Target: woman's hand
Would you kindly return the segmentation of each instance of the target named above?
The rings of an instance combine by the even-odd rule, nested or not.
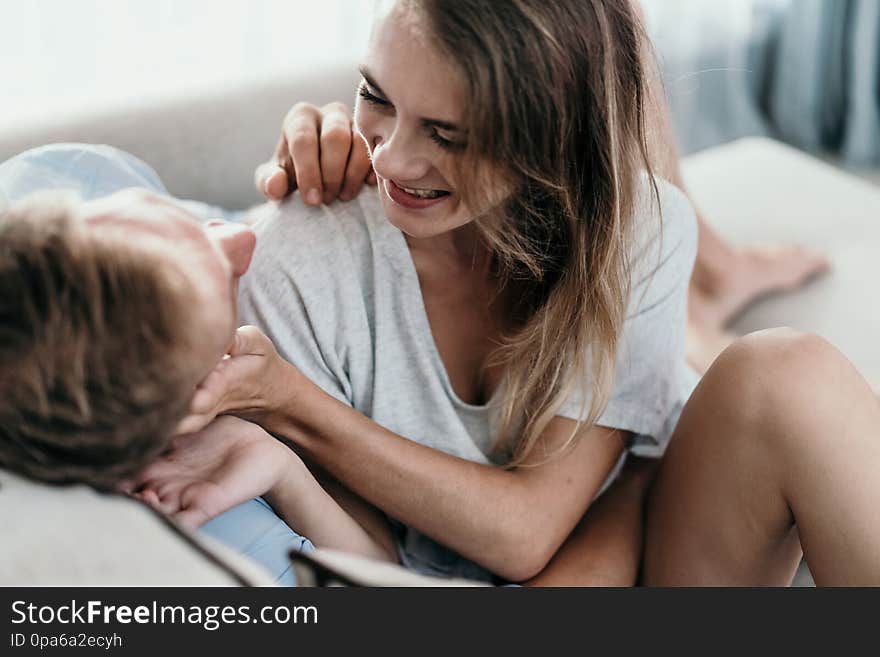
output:
[[[130,486],[137,497],[187,526],[194,528],[239,504],[266,493],[301,462],[294,452],[256,425],[234,417],[224,416],[215,420],[202,431],[175,437],[170,450],[144,470]]]
[[[242,326],[236,332],[233,343],[228,353],[199,385],[190,405],[190,414],[177,426],[176,433],[185,434],[200,431],[213,421],[217,416],[228,413],[256,422],[275,409],[283,398],[287,402],[296,395],[297,383],[306,381],[296,368],[280,356],[269,338],[254,326]]]
[[[345,201],[353,199],[365,183],[376,184],[366,144],[354,131],[351,111],[344,103],[334,102],[320,107],[307,103],[299,103],[293,106],[284,119],[281,136],[274,155],[269,161],[257,167],[255,174],[255,185],[268,199],[279,200],[298,187],[305,202],[311,205],[331,202],[338,197]]]

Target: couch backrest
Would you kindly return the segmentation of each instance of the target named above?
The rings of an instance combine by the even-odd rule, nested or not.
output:
[[[80,142],[109,144],[133,153],[155,168],[171,193],[178,197],[195,199],[231,209],[244,208],[260,200],[253,183],[253,173],[257,164],[268,159],[275,147],[284,115],[295,102],[306,101],[322,104],[336,99],[352,104],[358,77],[355,65],[334,65],[304,73],[293,74],[208,94],[170,98],[164,103],[117,109],[85,117],[60,119],[50,125],[14,126],[0,131],[0,163],[20,152],[39,145],[56,142]]]

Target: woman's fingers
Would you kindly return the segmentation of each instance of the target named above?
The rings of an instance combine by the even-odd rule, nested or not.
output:
[[[279,357],[270,339],[255,326],[241,326],[236,332],[228,353],[198,385],[190,402],[188,415],[182,419],[174,430],[174,434],[185,434],[200,431],[219,415],[234,410],[240,410],[257,396],[268,365]]]
[[[204,381],[197,389],[190,403],[189,413],[177,425],[173,431],[174,435],[192,434],[202,430],[215,419],[221,410],[221,403],[224,395],[222,375],[213,372],[209,377],[215,384],[206,388]]]
[[[174,429],[174,434],[186,434],[195,433],[205,428],[215,419],[217,414],[209,412],[202,414],[191,414],[182,419]]]
[[[331,103],[323,107],[320,129],[320,158],[321,174],[324,189],[323,198],[324,203],[330,203],[338,197],[345,181],[347,174],[346,166],[349,161],[349,156],[353,146],[351,116],[346,106],[341,103]]]
[[[259,191],[271,200],[280,200],[296,187],[295,173],[289,152],[286,136],[282,134],[272,158],[268,161],[259,165],[255,171],[255,185]]]
[[[274,200],[280,200],[291,190],[287,172],[277,159],[273,159],[258,166],[255,173],[255,184],[258,190],[268,198]]]
[[[232,356],[225,356],[215,367],[198,385],[190,402],[189,416],[207,416],[207,420],[197,428],[186,431],[179,426],[175,434],[191,433],[199,430],[217,415],[231,383],[230,376],[227,371],[232,360]],[[193,422],[189,421],[186,426],[191,426]],[[191,420],[186,417],[184,421]],[[235,349],[234,344],[231,349]]]
[[[226,359],[219,364],[215,371],[231,366],[231,358],[246,355],[253,355],[260,356],[267,355],[274,351],[274,347],[269,339],[258,327],[251,325],[245,325],[237,328],[232,345],[228,353],[230,359]]]
[[[370,178],[371,167],[366,146],[353,132],[351,111],[345,104],[336,102],[319,108],[309,103],[298,103],[288,112],[283,124],[282,135],[273,158],[255,169],[255,185],[267,198],[279,200],[298,187],[306,204],[330,203],[338,197],[348,201],[357,194],[366,178],[369,184],[375,184],[375,177]]]
[[[372,172],[372,168],[368,150],[365,142],[359,136],[354,135],[352,141],[350,154],[347,167],[345,173],[345,181],[339,196],[341,200],[346,201],[353,199],[359,192],[368,176]]]
[[[190,403],[189,414],[200,415],[205,415],[210,413],[219,406],[226,390],[227,382],[224,370],[216,370],[210,373],[202,383],[197,388]],[[187,433],[185,432],[175,432],[178,433]]]
[[[282,166],[276,165],[266,178],[265,187],[267,196],[275,200],[280,200],[285,197],[288,193],[296,189],[296,184],[295,177],[291,176]]]
[[[289,174],[295,175],[295,181],[305,202],[311,205],[319,205],[323,199],[323,188],[321,180],[319,140],[321,115],[317,107],[307,103],[297,103],[290,111],[284,121],[283,136],[287,146],[287,153],[292,163],[293,173],[288,169]]]

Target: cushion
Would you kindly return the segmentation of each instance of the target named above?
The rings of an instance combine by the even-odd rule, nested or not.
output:
[[[765,298],[746,310],[733,324],[733,330],[740,334],[768,327],[787,326],[821,335],[841,349],[871,383],[880,383],[880,348],[875,340],[880,333],[880,305],[874,283],[880,281],[880,189],[869,182],[778,142],[762,138],[748,138],[686,157],[682,168],[692,198],[713,228],[734,244],[800,244],[824,252],[831,262],[832,271],[796,292]]]
[[[85,486],[53,486],[31,481],[0,469],[0,516],[3,520],[3,539],[0,543],[0,586],[120,586],[269,585],[273,582],[260,568],[227,549],[188,532],[136,500],[117,494],[101,494]]]

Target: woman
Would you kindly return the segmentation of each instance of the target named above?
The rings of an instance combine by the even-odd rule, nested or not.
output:
[[[613,576],[632,584],[640,552],[640,513],[613,523],[615,504],[640,486],[620,486],[593,502],[629,446],[660,453],[694,381],[683,362],[687,284],[695,250],[692,212],[681,193],[651,177],[643,126],[644,81],[638,24],[627,0],[571,2],[400,2],[386,7],[373,33],[356,112],[356,123],[371,152],[380,192],[309,214],[299,200],[266,211],[254,267],[242,290],[242,314],[264,327],[286,361],[259,332],[244,330],[229,357],[205,383],[184,430],[198,429],[220,412],[244,417],[291,441],[318,472],[323,471],[356,524],[335,523],[360,550],[400,557],[405,565],[427,572],[551,584],[591,569],[592,544],[630,546]],[[801,556],[798,531],[818,583],[878,582],[880,529],[871,519],[878,485],[852,475],[880,457],[880,411],[869,387],[839,353],[816,338],[772,333],[750,337],[728,349],[702,381],[684,411],[650,494],[643,575],[645,583],[787,583]],[[302,500],[314,488],[297,457],[259,430],[237,431],[227,420],[180,441],[179,451],[143,478],[167,510],[210,515],[260,492],[295,529],[320,524]],[[337,481],[393,519],[390,535],[381,515],[332,482]],[[826,395],[815,401],[815,378],[829,383]],[[225,497],[220,505],[204,491],[221,489]],[[599,536],[610,527],[618,542]]]
[[[690,283],[688,328],[686,350],[689,363],[702,375],[717,356],[735,337],[727,331],[729,324],[754,301],[769,294],[794,290],[827,270],[830,263],[820,254],[800,247],[774,248],[755,246],[738,247],[724,241],[697,209],[699,232],[697,256]],[[334,102],[319,108],[308,103],[297,103],[286,116],[275,155],[255,170],[255,185],[269,199],[279,200],[294,189],[301,188],[304,201],[312,205],[353,198],[364,183],[375,184],[366,146],[353,129],[350,110],[342,103]],[[655,172],[687,193],[680,165],[661,76],[654,63],[652,45],[647,40],[642,45],[645,67],[649,73],[646,118],[649,145]],[[640,2],[634,0],[633,5],[641,19]]]

